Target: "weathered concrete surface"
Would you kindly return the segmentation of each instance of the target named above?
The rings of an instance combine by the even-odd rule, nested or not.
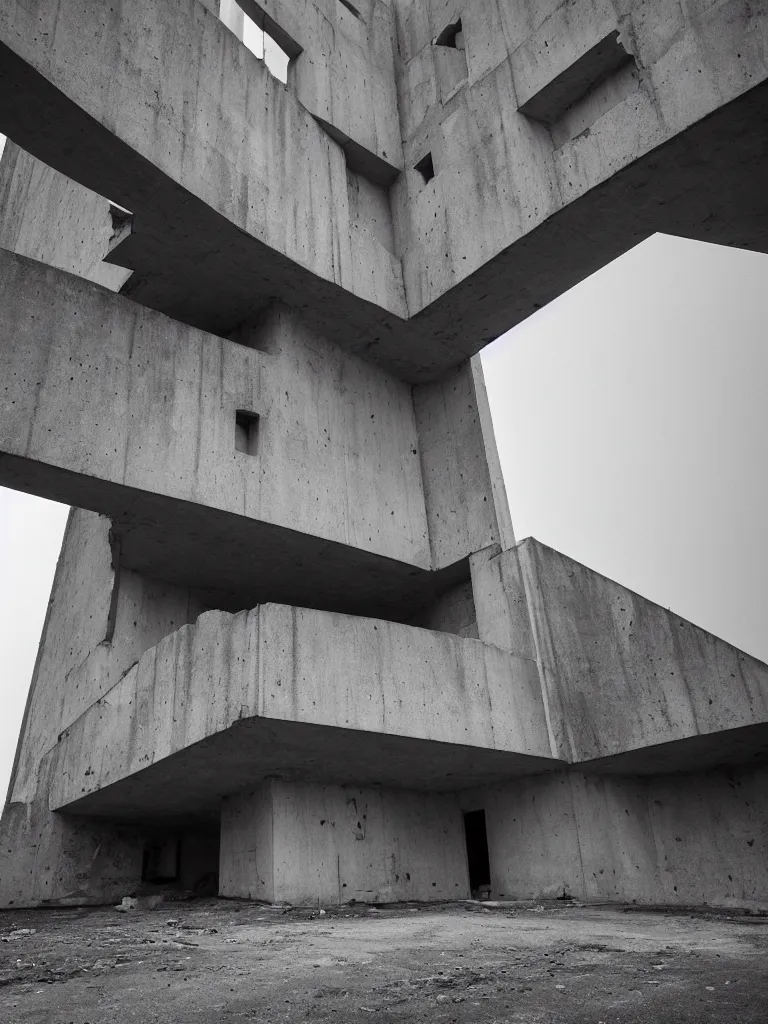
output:
[[[615,771],[659,772],[750,760],[768,754],[768,666],[687,621],[531,538],[518,547],[555,747],[567,761],[591,762],[590,770],[603,767]]]
[[[455,563],[476,551],[493,544],[508,548],[514,545],[514,537],[505,488],[494,437],[481,363],[476,357],[438,383],[413,388],[414,405],[419,438],[424,492],[433,567],[439,569]]]
[[[430,562],[416,429],[409,387],[311,335],[290,310],[276,311],[260,328],[258,340],[266,352],[198,332],[89,283],[6,252],[0,252],[0,348],[4,386],[2,452],[58,468],[71,475],[164,496],[272,523],[427,568]],[[235,448],[235,417],[238,409],[259,415],[257,454],[253,458]]]
[[[0,905],[7,907],[37,906],[47,903],[74,904],[101,903],[119,898],[140,879],[145,835],[142,831],[74,816],[52,815],[48,806],[48,792],[56,771],[56,751],[49,751],[36,766],[33,792],[26,800],[9,799],[3,812],[0,848]]]
[[[215,816],[221,798],[267,776],[345,783],[378,783],[425,789],[453,790],[466,771],[478,780],[553,767],[536,663],[473,640],[383,621],[267,604],[236,615],[213,611],[171,634],[149,651],[108,691],[62,731],[58,745],[58,773],[51,795],[51,808],[122,819]]]
[[[511,529],[501,473],[493,450],[481,367],[467,365],[445,384],[414,389],[311,332],[293,311],[276,305],[238,335],[248,345],[209,336],[51,268],[0,251],[0,364],[4,381],[0,479],[6,484],[110,515],[127,567],[206,592],[208,604],[248,605],[260,597],[334,607],[362,599],[362,610],[393,612],[392,605],[403,601],[405,619],[466,572],[456,565],[478,547],[511,539]],[[238,409],[259,416],[253,454],[237,450],[235,436]],[[413,569],[452,571],[445,581]]]
[[[651,0],[614,7],[595,3],[527,4],[503,14],[479,2],[463,13],[468,79],[444,105],[435,94],[434,39],[446,26],[443,5],[394,5],[403,69],[397,76],[406,168],[388,197],[361,205],[344,149],[327,135],[291,89],[282,86],[201,3],[121,2],[108,10],[93,0],[51,7],[9,2],[0,14],[3,50],[0,125],[28,151],[136,213],[135,231],[110,257],[137,271],[129,287],[134,298],[192,324],[223,334],[276,297],[297,306],[312,325],[343,346],[385,362],[411,381],[435,379],[538,307],[657,229],[765,250],[766,201],[760,184],[767,173],[765,11],[741,0],[660,14]],[[547,85],[614,29],[635,60],[635,70],[612,89],[610,79],[576,102],[555,133],[517,110],[519,98]],[[369,125],[381,125],[370,104],[380,97],[355,86],[359,55],[343,57],[353,32],[370,31],[334,2],[339,26],[331,59],[324,32],[308,40],[292,71],[292,81],[322,81],[313,102],[339,96],[339,116]],[[387,65],[387,34],[376,30],[377,46],[367,51],[375,67]],[[414,165],[431,151],[437,174],[426,185]],[[77,69],[65,60],[71,44],[79,48]],[[43,113],[39,120],[25,116],[32,104]],[[713,195],[711,180],[729,183]],[[392,231],[394,253],[381,242]],[[387,19],[386,5],[378,5],[375,17]]]
[[[768,768],[760,767],[637,778],[619,778],[572,773],[543,775],[484,790],[460,794],[464,810],[485,808],[493,898],[531,899],[568,894],[578,899],[635,901],[648,904],[709,904],[717,907],[768,907]]]
[[[109,521],[92,513],[72,509],[55,577],[44,630],[29,696],[9,793],[10,802],[32,801],[40,781],[37,776],[39,760],[55,744],[60,732],[114,685],[144,652],[186,622],[192,622],[205,610],[189,592],[126,570],[114,563],[109,541]]]
[[[225,799],[222,806],[220,895],[291,903],[295,905],[336,905],[350,901],[382,903],[404,900],[437,901],[469,897],[461,811],[455,795],[415,793],[404,790],[367,789],[267,780],[257,791]]]

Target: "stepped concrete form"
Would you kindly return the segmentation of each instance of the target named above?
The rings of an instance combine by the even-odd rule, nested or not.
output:
[[[298,903],[572,895],[585,899],[768,907],[768,666],[535,540],[514,541],[478,352],[493,338],[657,229],[768,252],[768,8],[738,0],[526,0],[520,4],[310,0],[123,0],[7,1],[0,10],[0,130],[10,137],[0,167],[0,484],[72,504],[0,829],[0,903],[7,906],[109,902],[152,882],[217,883],[221,895]],[[271,35],[289,61],[285,84],[242,44],[246,16]]]

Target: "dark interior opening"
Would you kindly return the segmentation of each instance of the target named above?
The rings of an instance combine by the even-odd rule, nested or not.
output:
[[[257,414],[243,410],[236,410],[235,445],[236,450],[252,456],[257,454],[258,424],[259,418]]]
[[[490,891],[490,871],[485,814],[484,809],[464,813],[464,822],[471,895],[475,899],[488,896]]]
[[[447,26],[435,41],[437,45],[458,49],[463,49],[463,37],[461,20],[459,19],[457,22]]]
[[[149,842],[145,845],[143,853],[142,874],[142,881],[155,883],[176,881],[179,871],[179,841],[174,838],[170,838]]]
[[[415,168],[422,176],[425,182],[429,182],[435,175],[433,161],[431,152],[425,155],[415,166]]]

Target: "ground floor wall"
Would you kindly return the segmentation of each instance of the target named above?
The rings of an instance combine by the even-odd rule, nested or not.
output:
[[[460,807],[454,794],[439,794],[375,788],[360,788],[268,780],[252,792],[224,800],[222,814],[220,873],[220,894],[298,904],[337,904],[350,901],[375,902],[460,899],[469,896],[467,865]]]
[[[515,780],[499,786],[461,793],[463,810],[485,809],[491,874],[491,897],[502,899],[526,899],[567,895],[586,900],[611,900],[655,904],[704,904],[727,907],[768,907],[768,766],[660,776],[623,777],[560,772]]]

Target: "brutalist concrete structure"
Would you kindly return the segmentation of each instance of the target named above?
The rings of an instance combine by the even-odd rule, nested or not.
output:
[[[496,898],[548,896],[749,906],[768,903],[768,667],[537,541],[514,542],[477,351],[531,312],[656,229],[768,252],[768,4],[733,0],[464,0],[239,0],[66,0],[6,0],[0,7],[0,129],[10,137],[0,172],[0,483],[72,504],[0,833],[0,891],[3,905],[104,902],[132,892],[143,879],[174,878],[186,886],[215,873],[221,895],[304,902],[453,898],[486,889]],[[291,59],[285,85],[241,44],[243,12],[265,28]]]

